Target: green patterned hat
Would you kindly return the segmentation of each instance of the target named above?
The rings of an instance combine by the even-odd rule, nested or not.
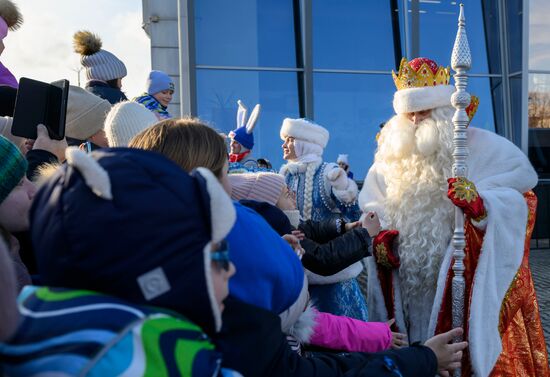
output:
[[[19,183],[26,173],[27,167],[27,162],[25,158],[19,150],[14,144],[4,137],[0,135],[0,204],[4,201],[11,192]]]

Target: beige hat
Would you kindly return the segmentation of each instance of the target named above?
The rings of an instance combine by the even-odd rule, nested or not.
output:
[[[126,101],[115,104],[108,114],[105,123],[104,130],[110,147],[126,147],[131,139],[136,135],[150,126],[158,122],[157,117],[149,110],[137,102]]]
[[[111,110],[111,106],[109,102],[77,86],[70,86],[68,99],[66,121],[66,136],[80,140],[85,140],[102,130],[107,113]]]

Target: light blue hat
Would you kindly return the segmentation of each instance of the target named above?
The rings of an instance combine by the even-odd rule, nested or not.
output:
[[[164,90],[174,90],[174,84],[172,79],[165,73],[161,71],[155,70],[151,71],[147,80],[147,88],[146,90],[149,95],[153,95]]]

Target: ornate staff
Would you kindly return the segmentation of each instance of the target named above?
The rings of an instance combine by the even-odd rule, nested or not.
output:
[[[453,162],[452,171],[453,177],[466,177],[468,172],[467,161],[468,153],[467,140],[467,127],[469,120],[465,109],[470,103],[470,96],[466,89],[468,79],[466,73],[471,68],[471,55],[465,28],[464,6],[460,3],[460,12],[458,22],[458,29],[452,53],[451,62],[452,69],[456,72],[454,75],[456,91],[452,96],[451,101],[456,110],[452,120],[454,128],[453,145]],[[465,294],[464,265],[463,261],[465,256],[464,214],[460,208],[455,207],[455,228],[453,238],[453,256],[454,262],[453,269],[454,275],[452,281],[452,320],[453,328],[458,327],[464,328],[464,310]],[[461,376],[460,368],[455,371],[455,376]],[[455,339],[455,342],[459,342],[461,339]]]

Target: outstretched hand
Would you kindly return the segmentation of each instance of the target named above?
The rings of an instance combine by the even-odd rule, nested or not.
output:
[[[329,181],[329,182],[334,189],[339,191],[343,191],[347,189],[349,184],[347,174],[343,169],[338,167],[333,169],[328,172],[327,177]]]
[[[394,349],[399,349],[408,346],[407,335],[402,333],[394,332],[392,330],[392,341],[391,348]],[[387,323],[390,328],[395,323],[395,319],[390,319]]]
[[[373,237],[377,236],[380,232],[381,230],[381,226],[379,218],[376,212],[370,211],[364,216],[363,223],[362,222],[363,228],[366,228],[370,236]]]
[[[466,341],[450,344],[453,340],[455,338],[463,334],[463,328],[456,328],[447,332],[435,336],[427,340],[424,345],[430,348],[436,355],[438,363],[438,372],[441,377],[449,377],[454,370],[460,367],[463,351],[469,345]]]
[[[301,247],[300,242],[300,240],[295,235],[289,234],[287,234],[282,236],[283,239],[288,242],[288,243],[295,252],[299,258],[300,260],[306,251]]]

